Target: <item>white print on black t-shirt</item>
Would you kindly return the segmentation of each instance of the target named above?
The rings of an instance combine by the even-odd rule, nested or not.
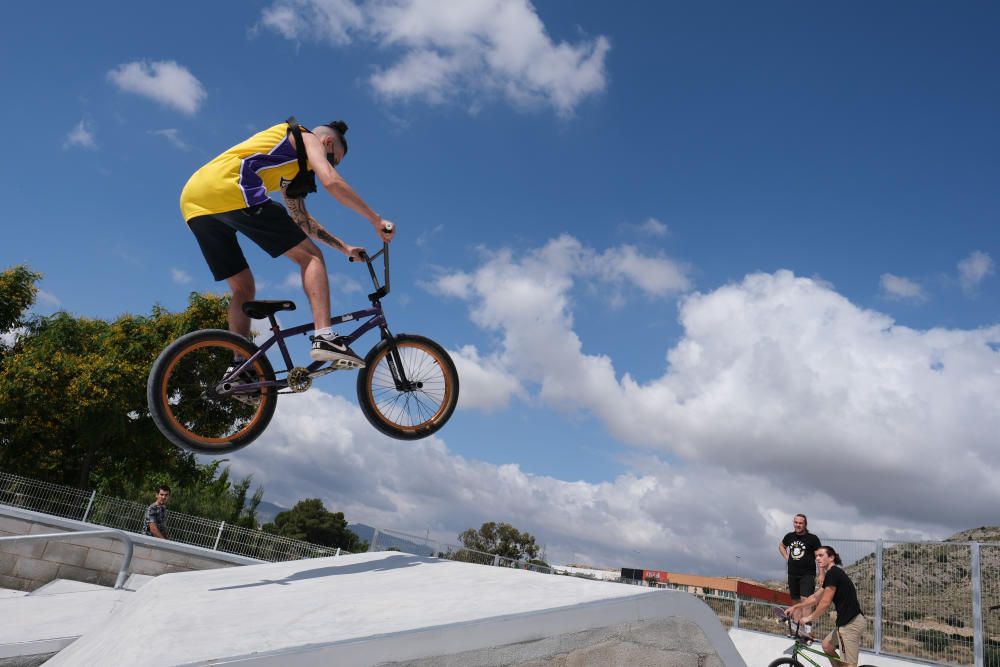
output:
[[[793,541],[789,547],[789,555],[792,560],[801,560],[805,554],[807,549],[805,544],[800,541]]]

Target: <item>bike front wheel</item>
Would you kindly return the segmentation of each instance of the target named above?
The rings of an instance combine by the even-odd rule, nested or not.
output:
[[[147,384],[147,398],[151,416],[163,435],[174,444],[192,452],[217,455],[233,452],[251,443],[266,429],[276,410],[277,392],[272,386],[252,392],[232,391],[232,386],[247,381],[275,381],[274,372],[266,356],[261,354],[244,373],[245,377],[223,382],[235,358],[249,359],[258,348],[245,338],[226,330],[200,330],[182,336],[164,350],[154,363]]]
[[[380,432],[397,439],[412,440],[426,437],[438,431],[451,417],[456,407],[459,393],[459,380],[456,367],[445,349],[435,342],[422,336],[409,334],[397,334],[391,341],[384,339],[369,352],[365,359],[366,366],[358,373],[357,390],[359,403],[366,418]]]
[[[779,667],[783,666],[794,667],[804,667],[802,663],[795,659],[788,657],[782,657],[771,662],[768,667]]]

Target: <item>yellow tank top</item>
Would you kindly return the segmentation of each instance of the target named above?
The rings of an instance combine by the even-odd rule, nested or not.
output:
[[[203,166],[192,175],[182,190],[180,204],[183,217],[187,221],[198,216],[232,211],[264,203],[269,200],[268,193],[280,190],[282,183],[290,181],[299,172],[296,152],[289,138],[288,124],[281,123],[254,135],[245,141],[230,148]]]

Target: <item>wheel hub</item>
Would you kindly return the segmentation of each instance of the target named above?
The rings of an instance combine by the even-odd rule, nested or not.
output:
[[[306,391],[311,387],[312,382],[312,378],[307,368],[299,367],[295,367],[288,373],[288,387],[292,392],[299,393]]]

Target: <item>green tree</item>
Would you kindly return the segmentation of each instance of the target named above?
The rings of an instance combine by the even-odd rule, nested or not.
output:
[[[20,265],[0,272],[0,335],[9,332],[21,325],[23,317],[29,307],[33,304],[37,289],[35,283],[43,276],[29,270],[26,266]]]
[[[334,547],[353,552],[359,550],[361,543],[357,535],[347,528],[347,523],[342,512],[329,512],[319,498],[300,500],[292,509],[278,514],[272,523],[264,524],[263,530],[270,533],[329,547]]]
[[[20,266],[0,272],[0,323],[24,328],[13,344],[0,352],[0,469],[51,482],[88,487],[97,486],[102,492],[120,496],[128,486],[137,487],[152,473],[163,473],[182,483],[198,479],[195,457],[171,445],[157,430],[149,414],[146,399],[146,380],[154,359],[169,342],[190,330],[225,327],[227,298],[191,293],[187,310],[175,314],[155,306],[150,316],[124,315],[111,322],[79,317],[62,312],[46,317],[25,317],[39,276]]]
[[[510,524],[503,522],[498,524],[494,522],[483,523],[478,531],[472,528],[467,529],[458,536],[465,548],[507,558],[514,560],[533,559],[537,557],[539,550],[533,536],[526,532],[520,532]]]

